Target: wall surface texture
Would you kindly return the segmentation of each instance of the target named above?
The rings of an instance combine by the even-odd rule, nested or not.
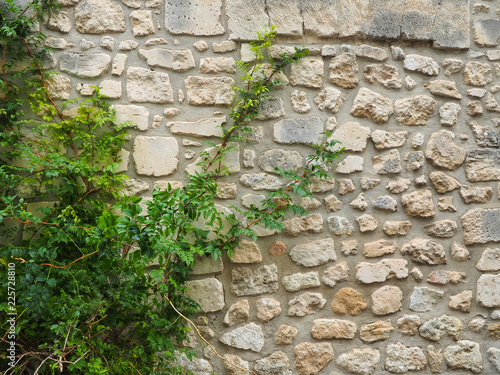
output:
[[[127,193],[149,197],[155,185],[181,184],[208,141],[216,142],[227,119],[238,78],[235,60],[251,61],[248,43],[263,26],[275,25],[279,35],[272,56],[305,44],[312,54],[285,72],[284,83],[263,106],[259,118],[250,124],[255,131],[249,142],[238,145],[227,162],[231,174],[221,182],[218,204],[248,206],[285,183],[274,171],[275,166],[302,167],[324,129],[331,129],[347,150],[341,161],[330,170],[335,182],[317,181],[313,187],[315,199],[299,202],[310,212],[307,217],[289,219],[281,236],[260,227],[257,242],[244,240],[231,260],[199,262],[189,286],[191,296],[201,304],[204,314],[197,319],[211,343],[235,362],[262,375],[447,373],[451,374],[500,374],[500,117],[500,2],[488,0],[281,0],[62,0],[61,12],[51,15],[43,27],[54,52],[50,67],[62,73],[50,79],[50,89],[58,99],[89,96],[98,85],[116,107],[119,121],[135,121],[129,148],[123,150],[123,169],[131,176]],[[224,364],[194,338],[189,342],[200,355],[191,363],[181,358],[180,362],[196,374],[245,374]]]

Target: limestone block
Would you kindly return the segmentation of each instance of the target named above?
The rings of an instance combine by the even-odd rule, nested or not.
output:
[[[410,297],[410,302],[409,309],[418,312],[423,312],[432,311],[439,302],[443,298],[444,292],[442,291],[426,288],[428,287],[414,287],[412,294]]]
[[[384,64],[374,64],[370,65],[367,65],[364,70],[364,79],[370,83],[377,83],[381,85],[386,88],[390,88],[397,89],[401,88],[402,84],[401,78],[396,67],[390,65]]]
[[[372,203],[373,208],[378,210],[390,212],[396,212],[398,208],[398,206],[397,202],[393,197],[386,195],[382,196],[380,196],[373,200]]]
[[[469,85],[476,86],[484,86],[492,81],[492,75],[491,66],[487,63],[475,61],[470,61],[465,64],[464,72],[463,72],[465,83]]]
[[[215,163],[210,166],[207,171],[210,172],[214,172],[220,168],[221,172],[231,174],[236,173],[240,171],[240,165],[239,154],[240,156],[239,144],[234,142],[230,142],[226,145],[229,147],[229,151],[223,155],[220,165],[219,163]],[[202,162],[205,156],[199,157],[191,164],[186,167],[186,173],[190,174],[194,174],[196,172],[201,173],[204,169],[203,165],[197,165]],[[216,147],[211,147],[204,150],[209,161],[213,159],[221,145],[217,145]]]
[[[444,285],[449,284],[453,284],[453,285],[457,284],[461,282],[465,282],[466,276],[465,272],[450,271],[446,270],[440,270],[436,271],[432,271],[428,276],[427,281],[428,283]]]
[[[412,261],[416,263],[432,265],[445,264],[447,263],[446,256],[443,246],[436,241],[428,239],[414,238],[407,243],[402,246],[400,250],[402,255],[408,255]]]
[[[119,124],[123,123],[127,121],[131,122],[138,129],[144,131],[148,129],[149,125],[149,111],[145,107],[133,105],[115,105],[111,108],[114,108],[116,112],[116,116],[114,122],[115,124]]]
[[[147,191],[151,188],[150,187],[148,183],[144,181],[136,179],[127,179],[129,180],[124,180],[123,184],[124,186],[124,192],[126,196],[133,196],[143,192]]]
[[[464,240],[465,244],[483,243],[492,242],[500,242],[500,226],[498,226],[500,218],[500,208],[484,209],[479,208],[470,210],[461,217],[461,221],[464,234]]]
[[[170,0],[165,2],[165,27],[169,33],[176,35],[183,34],[202,36],[223,35],[225,30],[221,23],[222,0],[215,0],[208,2],[199,0],[187,2],[183,0]]]
[[[283,119],[274,124],[274,141],[281,144],[304,144],[313,145],[318,144],[323,130],[323,123],[318,117],[314,116],[314,117],[295,119]]]
[[[266,10],[269,16],[269,25],[276,25],[276,31],[278,35],[295,36],[303,35],[303,21],[299,2],[292,0],[275,0],[271,2],[266,2]],[[286,13],[282,11],[286,9]]]
[[[483,47],[494,47],[498,45],[500,36],[500,20],[494,19],[488,18],[490,19],[480,19],[474,20],[473,24],[474,36],[474,40],[477,45]]]
[[[100,34],[118,32],[125,32],[125,16],[121,5],[117,2],[109,0],[83,0],[75,8],[75,22],[77,30],[83,34]]]
[[[258,157],[257,162],[258,166],[263,170],[270,173],[279,174],[279,172],[275,170],[278,168],[287,171],[292,171],[296,172],[303,167],[303,159],[299,152],[295,151],[291,151],[280,149],[273,149],[264,152]]]
[[[483,372],[483,363],[479,344],[475,342],[467,340],[459,340],[456,345],[450,345],[445,348],[444,355],[447,365],[452,369],[462,369],[469,370],[476,374]]]
[[[343,160],[338,163],[336,168],[336,172],[342,174],[348,174],[361,171],[363,170],[364,162],[364,160],[362,156],[347,155]]]
[[[335,235],[340,236],[345,234],[346,235],[350,235],[352,234],[354,230],[354,226],[353,225],[347,218],[343,217],[342,217],[333,216],[328,218],[328,224],[329,228]]]
[[[186,296],[192,299],[200,305],[201,311],[206,312],[214,312],[223,309],[225,305],[223,286],[221,282],[214,278],[207,278],[207,279],[187,281],[185,285],[186,287]]]
[[[368,343],[385,340],[389,339],[391,333],[394,329],[391,324],[390,320],[385,321],[378,321],[361,326],[360,331],[360,337],[363,342]]]
[[[351,373],[359,375],[373,375],[380,362],[380,354],[379,350],[370,348],[354,348],[349,351],[342,354],[337,358],[336,362],[338,366],[342,367]]]
[[[395,373],[406,373],[409,371],[417,371],[424,370],[427,364],[426,357],[421,348],[417,347],[407,347],[398,342],[394,344],[389,344],[386,349],[385,369],[390,372]]]
[[[232,326],[237,324],[242,323],[248,320],[250,308],[248,300],[240,300],[231,305],[227,311],[224,317],[223,324],[227,326]]]
[[[323,84],[324,72],[324,64],[323,60],[321,56],[307,56],[297,62],[291,65],[290,74],[290,83],[295,86],[297,85],[306,87],[315,88],[321,88]]]
[[[453,236],[456,234],[458,227],[455,221],[448,219],[444,219],[446,220],[441,220],[424,226],[424,230],[429,236],[443,238],[448,238]]]
[[[457,73],[462,69],[464,65],[463,61],[455,58],[448,58],[443,60],[442,65],[445,69],[445,75],[448,76]]]
[[[374,143],[376,149],[378,150],[390,148],[394,148],[401,147],[406,142],[408,135],[408,131],[394,132],[390,132],[379,130],[377,129],[371,133],[371,138]]]
[[[337,128],[332,135],[331,138],[342,143],[340,145],[335,145],[333,149],[339,149],[340,147],[344,147],[346,151],[350,151],[359,152],[363,151],[367,145],[367,141],[369,137],[371,132],[370,128],[359,125],[359,123],[355,122],[349,122]]]
[[[176,139],[171,137],[156,137],[136,136],[134,143],[134,151],[133,156],[137,173],[141,175],[154,176],[164,176],[172,174],[176,172],[179,159],[179,147]]]
[[[351,53],[343,53],[331,59],[329,67],[329,81],[335,85],[340,87],[347,88],[353,88],[357,86],[359,81],[358,71],[359,71],[358,65],[356,61],[356,56]]]
[[[440,107],[439,112],[441,125],[446,126],[453,126],[457,123],[460,112],[461,114],[461,109],[459,105],[457,103],[453,103],[449,102]]]
[[[404,236],[408,234],[412,226],[411,222],[409,221],[386,221],[383,226],[383,229],[384,233],[390,236],[398,235],[399,236]]]
[[[285,289],[289,292],[293,292],[309,288],[316,287],[320,286],[319,273],[312,271],[307,273],[297,273],[289,275],[284,276],[282,280],[282,284]]]
[[[283,186],[283,184],[277,176],[270,175],[266,173],[258,173],[254,174],[244,174],[240,176],[240,183],[244,185],[244,186],[248,186],[254,190],[266,190],[273,191],[277,190]]]
[[[257,318],[263,321],[263,322],[267,322],[271,320],[281,314],[282,310],[281,306],[278,300],[271,298],[261,298],[256,301]]]
[[[377,174],[385,175],[386,174],[397,174],[401,172],[402,168],[401,163],[401,159],[400,154],[398,150],[391,150],[381,154],[377,155],[372,158],[373,168]]]
[[[144,36],[150,35],[155,33],[155,28],[153,20],[152,11],[148,10],[137,10],[130,13],[130,17],[132,26],[132,30],[135,37]]]
[[[496,130],[490,127],[479,125],[476,121],[471,121],[469,124],[472,130],[475,139],[477,144],[482,147],[493,147],[497,148],[500,147],[500,139],[498,134]]]
[[[366,309],[368,305],[363,294],[353,289],[349,288],[341,288],[334,296],[331,304],[332,310],[334,313],[342,315],[349,314],[353,316],[357,316]]]
[[[397,327],[399,332],[403,334],[414,336],[418,333],[418,328],[419,328],[421,324],[421,320],[419,316],[415,315],[403,315],[402,317],[397,320]]]
[[[465,160],[465,171],[467,180],[472,182],[487,181],[500,181],[500,150],[474,149],[469,151]]]
[[[342,262],[333,266],[326,268],[323,275],[322,280],[327,286],[334,287],[338,283],[349,280],[349,274],[350,270],[346,262]]]
[[[258,263],[262,262],[262,255],[258,245],[254,242],[243,239],[239,244],[235,247],[233,255],[230,259],[231,263]]]
[[[361,88],[356,95],[350,114],[356,117],[367,118],[379,124],[381,124],[387,121],[394,111],[392,100],[388,98],[364,88]]]
[[[326,303],[326,301],[320,293],[314,293],[306,292],[302,294],[295,297],[288,302],[288,316],[295,316],[302,317],[306,315],[314,314],[322,309]]]
[[[371,307],[373,314],[378,315],[385,315],[394,313],[402,309],[402,302],[403,296],[402,291],[398,287],[386,285],[380,288],[373,292],[371,296],[372,302],[372,307]]]
[[[289,254],[292,260],[298,264],[307,267],[313,267],[324,264],[330,261],[333,261],[337,259],[334,247],[334,241],[330,237],[325,239],[317,240],[296,245],[291,250]]]
[[[334,357],[334,353],[332,345],[329,343],[314,343],[304,342],[294,347],[294,357],[295,355],[294,367],[299,375],[317,375]]]
[[[257,35],[254,30],[262,30],[263,27],[269,27],[269,17],[266,11],[266,4],[265,0],[229,0],[226,4],[226,13],[229,36],[230,39],[235,40],[257,40]]]
[[[96,78],[105,74],[108,70],[110,65],[111,59],[109,55],[104,53],[80,53],[66,52],[61,56],[59,67],[61,71],[83,78]]]
[[[378,225],[378,221],[372,215],[368,214],[364,214],[356,218],[356,222],[357,221],[359,226],[360,232],[370,232],[374,231],[377,227]]]
[[[127,84],[127,97],[130,102],[167,103],[174,103],[173,92],[170,80],[169,75],[165,73],[157,72],[145,68],[137,67],[129,67],[126,74]]]
[[[478,203],[487,203],[491,200],[493,193],[492,187],[461,186],[460,190],[460,194],[465,204]]]
[[[226,121],[226,117],[212,117],[210,118],[203,118],[198,120],[192,121],[178,121],[168,122],[167,126],[169,130],[172,134],[176,134],[187,135],[198,137],[222,137],[223,133],[221,127]]]
[[[368,258],[372,258],[395,253],[398,247],[396,242],[388,240],[383,239],[371,242],[364,243],[363,255]]]
[[[398,100],[395,101],[394,106],[397,122],[402,125],[415,126],[420,126],[427,125],[428,120],[435,112],[437,106],[437,102],[429,96],[423,95],[417,95],[412,97]]]
[[[384,259],[376,263],[361,262],[356,265],[356,280],[362,283],[369,284],[377,282],[383,282],[389,279],[404,279],[408,277],[408,262],[403,259]]]
[[[70,96],[71,86],[71,80],[67,77],[57,74],[51,74],[50,76],[46,77],[45,82],[48,91],[52,98],[56,100],[68,100]]]
[[[404,65],[404,69],[410,71],[422,73],[422,74],[432,76],[437,76],[439,71],[439,66],[437,62],[433,59],[429,57],[418,55],[412,54],[408,54],[410,55],[406,55],[403,63]]]
[[[185,79],[186,92],[188,103],[192,105],[219,105],[228,106],[232,103],[234,96],[234,91],[233,86],[235,85],[235,81],[229,77],[211,77],[191,76]]]
[[[295,90],[291,95],[290,98],[293,110],[298,113],[303,114],[308,113],[311,109],[310,105],[308,101],[307,94],[306,92],[302,91]]]
[[[176,360],[172,365],[181,367],[186,372],[198,375],[199,374],[207,374],[213,371],[213,367],[208,360],[201,358],[188,358],[186,354],[184,353],[178,353],[174,354],[176,359]]]
[[[473,294],[472,290],[465,290],[458,294],[450,296],[448,306],[452,310],[461,311],[467,314],[471,310]]]
[[[500,270],[500,248],[496,248],[492,249],[488,248],[483,251],[480,259],[476,265],[476,268],[481,271],[496,271]]]
[[[64,11],[58,10],[60,11],[55,11],[51,12],[47,25],[48,29],[57,31],[63,33],[69,33],[72,28],[72,24],[69,17],[68,13]]]
[[[200,59],[199,72],[203,74],[229,73],[231,74],[236,72],[236,63],[233,57],[209,57]]]
[[[194,58],[191,50],[187,50],[166,48],[154,48],[149,50],[143,49],[139,49],[139,56],[145,60],[150,67],[159,67],[179,72],[185,72],[195,67]]]
[[[100,93],[108,98],[113,99],[117,99],[121,98],[122,92],[122,85],[121,81],[109,80],[103,80],[100,84],[99,86],[101,90]]]
[[[254,323],[248,323],[247,325],[235,329],[222,335],[219,339],[220,342],[226,345],[240,349],[245,350],[250,350],[256,352],[260,352],[264,344],[264,336],[262,328]]]
[[[245,375],[249,372],[242,370],[242,368],[248,370],[249,368],[249,363],[238,356],[233,354],[225,354],[225,358],[229,361],[224,361],[224,367],[227,373],[227,375]]]
[[[254,362],[254,371],[259,375],[275,374],[276,375],[286,375],[291,373],[290,369],[291,365],[288,357],[286,353],[282,351],[276,351],[270,355]]]
[[[272,264],[273,265],[265,265],[255,269],[247,267],[237,267],[232,270],[232,291],[238,296],[246,296],[277,292],[278,288],[278,271],[276,265]]]
[[[116,76],[120,76],[123,74],[128,58],[129,57],[125,54],[117,53],[119,54],[116,54],[112,61],[111,72],[112,75]]]
[[[328,109],[333,113],[337,113],[343,105],[346,99],[345,94],[338,90],[332,87],[325,87],[314,97],[314,102],[320,110]]]
[[[347,320],[333,319],[315,319],[312,323],[311,334],[313,338],[318,339],[354,339],[357,329],[356,324],[352,322]]]
[[[292,344],[294,340],[298,333],[298,329],[294,327],[289,325],[284,324],[279,327],[274,336],[276,345],[285,345]]]

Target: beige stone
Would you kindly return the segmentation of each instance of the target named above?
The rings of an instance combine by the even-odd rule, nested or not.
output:
[[[388,174],[396,174],[400,173],[402,169],[401,162],[401,158],[400,154],[398,150],[391,150],[381,154],[372,157],[373,168],[377,174],[385,175]]]
[[[347,320],[333,319],[315,319],[312,323],[311,334],[313,338],[318,339],[354,339],[357,329],[356,323]]]
[[[363,255],[368,258],[379,257],[388,254],[394,254],[398,247],[396,242],[388,240],[382,239],[377,241],[369,242],[364,244]]]
[[[207,278],[207,279],[187,281],[185,285],[186,287],[186,296],[190,298],[199,304],[202,312],[214,312],[219,311],[225,307],[223,286],[221,282],[214,278]]]
[[[171,137],[156,137],[136,136],[134,143],[134,151],[133,156],[136,167],[137,174],[152,176],[164,176],[172,174],[176,172],[179,159],[179,147],[176,139]]]
[[[229,307],[224,317],[223,324],[227,326],[231,326],[242,323],[248,320],[250,308],[249,303],[247,299],[241,300],[236,302]]]
[[[457,284],[461,282],[465,282],[466,277],[466,273],[462,272],[453,271],[445,270],[439,270],[437,271],[432,271],[428,276],[427,281],[428,283],[444,285],[449,284]]]
[[[227,73],[231,74],[236,72],[236,63],[233,57],[209,57],[200,59],[199,68],[199,72],[203,74],[208,74]]]
[[[362,171],[364,166],[364,161],[363,157],[359,156],[352,155],[348,155],[338,163],[336,168],[336,172],[342,174],[348,174],[360,171]]]
[[[378,225],[378,221],[372,215],[368,214],[365,214],[360,216],[355,220],[358,222],[360,231],[363,232],[370,232],[374,231],[377,227]]]
[[[335,195],[331,194],[324,198],[326,208],[327,212],[335,212],[341,209],[342,205],[342,203]]]
[[[303,114],[308,113],[311,109],[311,107],[308,101],[307,93],[303,91],[300,91],[296,90],[291,94],[290,98],[293,110],[298,113]]]
[[[318,108],[318,109],[323,110],[329,110],[333,113],[337,113],[342,107],[346,99],[345,94],[338,90],[332,87],[324,87],[314,98],[314,102]]]
[[[371,133],[371,138],[374,143],[376,149],[379,150],[391,148],[395,148],[403,146],[407,139],[408,135],[408,131],[394,132],[389,132],[380,130],[376,130]]]
[[[154,67],[159,67],[179,72],[185,72],[195,67],[194,57],[191,50],[183,49],[159,48],[147,49],[139,49],[139,56],[144,59],[149,66]],[[200,70],[201,68],[201,61],[200,63]]]
[[[441,220],[424,226],[424,230],[429,236],[443,238],[448,238],[453,236],[456,234],[458,227],[455,221],[448,219],[444,219],[446,220]]]
[[[59,68],[63,72],[84,78],[96,78],[105,74],[109,69],[111,58],[107,53],[83,53],[65,52],[60,58]]]
[[[441,373],[441,366],[444,359],[442,349],[438,349],[436,350],[433,345],[428,345],[427,348],[427,354],[431,373]]]
[[[464,290],[463,292],[453,295],[449,297],[448,307],[452,310],[460,311],[466,313],[470,312],[472,304],[473,293],[472,290]]]
[[[439,71],[439,66],[435,60],[429,57],[413,54],[407,54],[403,62],[405,70],[417,72],[421,73],[425,75],[433,76],[437,76]]]
[[[296,273],[284,276],[282,280],[282,284],[286,291],[291,292],[299,291],[300,290],[309,288],[318,287],[322,284],[320,284],[319,276],[318,272],[312,271],[305,273]]]
[[[455,179],[449,176],[442,172],[438,171],[432,171],[429,175],[431,181],[434,187],[438,193],[442,194],[456,189],[461,186],[459,182]]]
[[[493,195],[493,191],[492,187],[462,186],[460,189],[460,194],[465,204],[480,203],[488,203],[491,199]]]
[[[174,0],[165,3],[165,27],[169,33],[176,35],[179,34],[187,34],[200,36],[223,35],[225,30],[221,23],[222,0],[214,0],[209,2],[199,1],[194,1],[186,3],[182,0]]]
[[[480,208],[470,210],[465,214],[461,218],[465,244],[483,243],[492,242],[500,242],[500,232],[499,227],[495,224],[499,222],[500,218],[500,209],[478,209]]]
[[[191,76],[185,79],[186,92],[188,103],[192,105],[217,105],[228,106],[232,103],[234,96],[234,91],[233,86],[235,85],[235,81],[229,77],[211,77]]]
[[[320,293],[314,293],[306,292],[293,298],[288,302],[288,316],[295,316],[302,317],[308,315],[315,314],[323,308],[326,303],[326,301]]]
[[[371,343],[375,342],[389,339],[391,333],[394,329],[389,319],[386,321],[378,321],[361,326],[360,331],[360,337],[363,342],[367,343]]]
[[[449,102],[450,103],[446,103],[439,108],[440,121],[441,125],[446,126],[454,126],[457,122],[459,116],[461,112],[461,107],[457,103],[453,103]]]
[[[386,188],[390,193],[395,194],[399,194],[407,190],[411,185],[411,180],[403,178],[400,178],[400,179],[389,181],[386,186]]]
[[[223,173],[232,174],[236,173],[240,171],[240,162],[239,157],[240,153],[239,144],[234,142],[229,142],[227,145],[229,148],[228,152],[224,154],[220,164],[216,163],[212,164],[207,170],[208,165],[204,166],[200,165],[206,156],[209,161],[213,159],[217,153],[221,145],[216,145],[218,146],[208,148],[204,150],[205,156],[199,156],[193,163],[188,165],[185,170],[189,174],[193,174],[196,172],[200,173],[203,171],[214,172],[219,169]]]
[[[398,342],[397,343],[388,345],[386,349],[385,369],[390,372],[395,373],[406,373],[409,371],[419,371],[424,370],[427,364],[426,356],[425,355],[420,347],[407,347]]]
[[[155,29],[153,20],[152,11],[148,10],[137,10],[130,13],[130,17],[132,26],[132,30],[135,37],[145,36],[150,35],[155,33]]]
[[[429,118],[435,113],[437,105],[436,101],[430,97],[425,95],[417,95],[412,97],[396,100],[394,103],[394,108],[397,122],[402,125],[415,126],[421,126],[426,125]]]
[[[346,369],[348,372],[360,375],[372,375],[375,371],[380,361],[380,354],[379,350],[370,348],[354,348],[347,352],[342,354],[337,358],[336,363],[340,366]]]
[[[100,34],[118,32],[125,32],[125,18],[123,10],[119,3],[109,0],[83,0],[75,8],[75,22],[77,30],[83,34]]]
[[[113,59],[112,61],[111,74],[115,76],[121,76],[124,71],[128,58],[127,54],[117,53]]]
[[[342,288],[335,294],[333,299],[331,305],[333,312],[337,314],[344,315],[349,314],[353,316],[356,316],[363,312],[368,306],[366,301],[364,295],[351,288]]]
[[[447,264],[446,256],[442,245],[435,241],[430,239],[414,238],[407,243],[402,246],[400,250],[403,255],[409,255],[412,261],[418,263],[433,265],[440,264]]]
[[[167,126],[170,132],[174,134],[187,135],[198,137],[222,137],[223,133],[221,128],[226,122],[226,117],[211,117],[209,118],[204,118],[192,121],[178,121],[168,122]]]
[[[407,215],[411,217],[421,217],[425,218],[429,217],[433,217],[435,213],[432,192],[429,190],[422,189],[409,193],[403,195],[401,201]]]
[[[267,322],[271,320],[281,314],[282,310],[281,306],[279,301],[273,298],[261,298],[256,301],[257,318],[263,321],[263,322]]]
[[[338,283],[348,281],[349,277],[349,273],[350,271],[348,266],[346,262],[342,262],[333,266],[326,268],[323,275],[322,279],[323,283],[328,286],[333,288]]]
[[[294,347],[294,357],[295,355],[294,367],[299,375],[317,375],[334,357],[334,353],[332,345],[329,343],[316,343],[304,342]]]
[[[402,317],[398,319],[396,323],[397,325],[398,331],[403,334],[414,336],[418,333],[418,328],[419,328],[421,324],[421,320],[419,316],[415,315],[403,315]]]
[[[500,248],[496,248],[492,249],[488,248],[483,251],[481,256],[477,264],[476,263],[476,268],[481,271],[496,271],[500,270]]]
[[[254,323],[249,323],[244,326],[237,328],[232,331],[224,333],[219,339],[220,342],[226,345],[240,349],[245,350],[250,350],[256,352],[260,352],[264,344],[264,336],[262,328]]]
[[[378,289],[372,293],[371,297],[372,301],[372,305],[371,309],[373,314],[378,315],[385,315],[394,313],[402,309],[402,302],[403,296],[402,291],[398,287],[386,285]]]
[[[427,88],[432,94],[437,96],[455,99],[461,99],[462,95],[456,87],[456,83],[452,81],[442,80],[434,80],[424,84],[423,87]]]
[[[297,85],[306,87],[315,88],[321,88],[323,84],[324,72],[324,64],[323,60],[321,56],[306,56],[298,62],[291,65],[290,74],[290,83],[295,86]]]
[[[129,67],[126,74],[127,82],[127,99],[131,102],[168,103],[173,103],[173,90],[170,81],[169,75],[166,73],[156,72],[149,69],[138,67]]]
[[[241,369],[242,368],[248,370],[249,368],[249,363],[238,356],[233,354],[225,354],[225,359],[226,357],[227,361],[224,361],[224,367],[228,375],[244,375],[248,374],[248,372]]]
[[[411,222],[407,221],[386,221],[383,226],[383,229],[384,233],[390,236],[396,235],[400,236],[404,236],[408,234],[412,226]]]
[[[374,64],[370,65],[367,65],[364,70],[364,79],[370,83],[377,83],[381,85],[386,88],[393,89],[398,89],[402,87],[402,81],[397,68],[391,65],[383,64]]]
[[[394,259],[384,259],[376,263],[359,262],[356,266],[356,280],[362,283],[368,284],[378,282],[383,282],[389,279],[404,279],[408,277],[408,262],[404,259]]]
[[[356,56],[351,53],[344,53],[331,59],[329,67],[330,73],[329,77],[329,81],[335,85],[345,88],[353,88],[357,86],[359,81],[358,72],[359,69],[356,60]]]
[[[298,333],[298,329],[294,327],[289,325],[284,324],[279,327],[274,336],[276,346],[277,345],[285,345],[292,344],[294,340]]]
[[[470,61],[465,64],[464,72],[463,72],[465,83],[469,85],[476,86],[484,86],[492,81],[492,77],[491,66],[487,63],[476,61]]]
[[[358,92],[355,98],[351,109],[350,114],[356,117],[367,118],[379,124],[386,123],[394,111],[392,100],[365,88],[361,88]]]
[[[301,234],[310,233],[323,233],[323,217],[319,214],[313,214],[306,217],[296,217],[288,220],[284,222],[285,226],[284,233],[294,237]]]
[[[46,87],[48,92],[52,98],[52,99],[57,100],[68,100],[70,96],[71,84],[71,80],[67,77],[57,74],[51,74],[50,76],[46,77],[45,82]]]
[[[234,253],[230,259],[231,263],[258,263],[262,262],[262,255],[258,245],[254,242],[243,239],[239,243],[234,249]]]

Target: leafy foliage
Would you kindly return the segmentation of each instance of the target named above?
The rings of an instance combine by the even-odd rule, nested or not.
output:
[[[261,63],[275,33],[273,29],[262,32],[252,46],[256,59],[256,64],[240,64],[244,89],[239,88],[232,113],[233,125],[227,129],[213,156],[205,153],[198,172],[188,176],[184,188],[155,189],[150,200],[126,195],[123,186],[126,176],[117,173],[120,161],[120,151],[127,141],[126,129],[130,124],[115,125],[115,113],[98,90],[95,96],[80,103],[72,116],[64,115],[61,108],[75,101],[57,106],[46,87],[49,74],[42,69],[43,56],[48,52],[41,49],[42,33],[33,32],[33,26],[43,12],[57,8],[54,0],[34,1],[25,9],[18,9],[13,0],[6,0],[7,12],[1,12],[0,45],[2,51],[0,88],[5,98],[0,104],[0,244],[1,277],[0,314],[7,318],[7,263],[16,263],[16,365],[11,367],[3,349],[0,355],[0,365],[8,370],[3,374],[62,373],[80,374],[181,373],[175,365],[175,358],[183,351],[190,357],[193,353],[181,345],[190,329],[179,313],[189,316],[199,311],[197,304],[185,296],[185,284],[195,263],[205,255],[217,258],[227,253],[230,257],[241,236],[255,237],[252,227],[258,223],[273,229],[283,230],[282,220],[288,213],[304,215],[305,211],[294,203],[294,196],[312,196],[308,188],[313,178],[328,178],[325,167],[342,153],[327,151],[335,142],[324,142],[307,160],[306,166],[298,172],[279,170],[280,174],[290,181],[287,187],[271,194],[261,207],[243,211],[235,207],[229,209],[216,205],[217,180],[225,174],[224,161],[232,143],[251,130],[247,125],[258,113],[260,105],[277,82],[274,76],[309,52],[303,49],[281,56],[278,61],[269,60],[271,71],[267,75]],[[0,324],[1,343],[7,344],[6,335],[10,326],[3,318]],[[25,103],[29,103],[30,111],[24,113]]]

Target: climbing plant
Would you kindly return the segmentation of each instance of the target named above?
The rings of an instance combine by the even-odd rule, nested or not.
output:
[[[255,58],[251,63],[239,63],[242,82],[237,92],[231,114],[232,124],[224,132],[221,140],[213,144],[215,152],[202,152],[197,172],[187,176],[183,188],[154,189],[151,199],[125,195],[123,185],[127,177],[116,172],[120,164],[120,150],[128,144],[127,130],[134,124],[116,124],[115,113],[96,87],[96,96],[78,103],[74,100],[63,103],[54,100],[50,92],[50,79],[57,73],[44,70],[44,63],[51,52],[43,48],[44,36],[36,27],[46,12],[57,10],[57,3],[51,0],[35,1],[20,9],[14,0],[5,0],[0,13],[0,45],[1,53],[0,106],[0,286],[0,335],[2,347],[0,362],[4,374],[125,374],[182,373],[175,360],[183,351],[189,358],[195,354],[182,345],[192,327],[186,318],[198,312],[198,304],[185,296],[185,284],[195,263],[204,257],[231,256],[240,239],[246,237],[256,238],[252,228],[257,224],[282,231],[285,216],[308,214],[294,202],[298,197],[311,196],[309,186],[314,178],[328,178],[326,168],[343,150],[332,151],[335,144],[328,133],[300,171],[276,170],[287,183],[284,188],[271,193],[261,206],[242,211],[236,207],[222,208],[215,203],[218,179],[226,174],[225,161],[235,142],[243,142],[252,129],[249,125],[272,88],[278,84],[277,74],[306,55],[307,49],[298,49],[275,60],[267,58],[266,52],[275,34],[274,29],[264,30],[251,45]]]

